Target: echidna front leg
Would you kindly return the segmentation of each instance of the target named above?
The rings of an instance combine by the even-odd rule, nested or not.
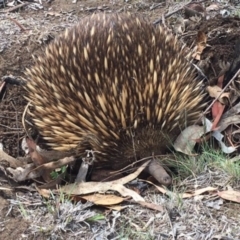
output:
[[[149,164],[147,169],[146,167],[146,171],[152,176],[160,183],[167,186],[168,184],[169,186],[172,182],[172,179],[166,171],[160,164],[158,160],[153,159]]]

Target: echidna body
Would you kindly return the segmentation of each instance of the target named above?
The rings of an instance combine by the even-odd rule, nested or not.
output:
[[[140,16],[125,14],[95,14],[81,20],[80,23],[56,39],[47,47],[44,55],[39,57],[34,67],[27,71],[28,82],[26,86],[27,92],[27,98],[33,106],[31,114],[35,125],[49,146],[55,150],[64,151],[76,149],[83,158],[86,154],[86,150],[94,150],[97,163],[117,168],[144,157],[161,154],[177,136],[186,126],[193,123],[198,117],[203,108],[201,102],[204,96],[201,80],[197,82],[195,70],[185,58],[184,49],[178,44],[178,40],[160,26],[155,27]]]

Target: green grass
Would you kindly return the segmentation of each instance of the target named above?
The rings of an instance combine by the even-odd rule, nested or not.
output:
[[[21,214],[21,215],[23,218],[27,218],[28,216],[27,210],[25,209],[22,203],[20,203],[19,206],[19,210]]]
[[[176,182],[181,181],[189,177],[195,177],[209,170],[214,171],[219,171],[229,175],[230,180],[236,182],[240,181],[240,166],[239,161],[232,161],[229,155],[223,153],[221,150],[212,148],[208,145],[205,144],[201,149],[200,153],[193,156],[189,156],[179,153],[174,153],[174,157],[164,160],[167,165],[172,170],[173,168],[173,177]]]
[[[67,166],[62,166],[62,167],[56,170],[52,171],[50,175],[52,179],[57,179],[60,175],[64,173],[65,174],[66,174]]]
[[[232,181],[239,181],[240,179],[240,166],[239,161],[237,162],[232,161],[229,156],[223,153],[219,150],[216,150],[205,148],[202,154],[206,161],[207,165],[211,168],[213,168],[224,172],[229,175],[230,178],[231,176]]]
[[[155,237],[150,234],[150,233],[146,231],[146,232],[137,231],[134,227],[128,224],[125,224],[127,225],[121,227],[117,232],[119,232],[118,239],[123,240],[129,240],[133,239],[144,240],[152,240],[156,239]]]
[[[94,215],[94,216],[87,219],[86,221],[89,222],[98,222],[100,220],[104,220],[105,218],[106,217],[102,214],[98,214]]]

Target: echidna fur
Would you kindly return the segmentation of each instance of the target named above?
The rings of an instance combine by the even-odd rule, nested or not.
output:
[[[195,69],[185,58],[186,52],[177,39],[160,25],[156,27],[139,15],[123,14],[105,14],[99,13],[82,19],[77,25],[70,29],[50,43],[44,54],[37,59],[35,65],[26,71],[28,81],[26,85],[27,97],[33,107],[31,114],[32,119],[39,132],[49,146],[53,149],[61,151],[76,149],[81,157],[86,156],[86,150],[93,150],[96,155],[96,163],[117,168],[144,157],[161,154],[186,126],[191,124],[196,120],[203,109],[204,90],[201,81],[197,78]]]

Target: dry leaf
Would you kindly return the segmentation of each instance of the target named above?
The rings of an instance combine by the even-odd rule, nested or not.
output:
[[[230,97],[230,93],[222,93],[221,95],[222,90],[221,85],[222,87],[222,82],[223,78],[221,75],[218,80],[218,85],[212,86],[208,86],[206,89],[209,93],[210,96],[218,100],[214,102],[214,103],[211,110],[212,110],[212,116],[214,120],[211,130],[216,130],[220,120],[222,117],[225,106],[226,101],[229,102]]]
[[[24,163],[20,161],[19,160],[12,157],[6,153],[1,149],[0,150],[0,164],[1,166],[5,166],[9,167],[10,166],[12,168],[23,167],[24,165]],[[3,162],[7,162],[7,164],[5,163]]]
[[[217,191],[217,188],[211,187],[205,187],[207,188],[198,189],[191,193],[185,193],[181,194],[182,198],[187,198],[194,197],[203,193],[208,192]],[[140,180],[146,182],[147,182],[152,185],[156,187],[161,193],[173,196],[176,195],[178,194],[173,192],[168,191],[163,188],[156,185],[149,181],[144,180]]]
[[[104,194],[106,195],[100,194],[94,194],[92,195],[88,195],[82,196],[82,198],[93,203],[97,205],[101,205],[106,206],[113,205],[121,203],[127,199],[115,195],[109,194]]]
[[[70,184],[62,187],[59,191],[65,192],[66,194],[77,195],[83,195],[95,192],[107,192],[108,190],[112,190],[117,192],[121,194],[124,197],[130,196],[131,197],[136,201],[144,201],[144,200],[139,194],[132,190],[127,188],[121,184],[117,183],[119,181],[117,180],[110,182],[83,182],[74,184]]]
[[[51,195],[52,192],[50,190],[46,189],[41,189],[37,187],[36,188],[39,194],[45,198],[47,198],[48,199]]]
[[[232,115],[234,116],[230,116],[222,119],[219,123],[218,127],[218,131],[221,132],[225,130],[228,126],[234,124],[238,124],[240,123],[240,119],[239,115]]]
[[[146,207],[150,209],[160,211],[160,212],[164,211],[164,208],[160,205],[152,203],[139,201],[140,202],[138,202],[141,206]]]
[[[214,120],[214,121],[212,125],[211,131],[212,131],[216,130],[220,120],[222,118],[223,112],[225,108],[225,105],[223,105],[218,101],[217,101],[213,104],[212,109],[212,116]]]
[[[219,143],[223,152],[228,154],[233,152],[236,151],[236,148],[232,146],[229,146],[229,147],[225,145],[225,143],[221,140],[224,138],[223,134],[222,134],[217,130],[216,130],[212,132],[212,135]],[[203,123],[206,128],[206,132],[208,132],[212,129],[212,125],[211,121],[206,118],[203,118]]]
[[[79,195],[83,195],[92,193],[96,192],[100,192],[103,193],[109,190],[117,191],[118,192],[123,196],[128,196],[132,197],[135,201],[144,201],[144,199],[138,194],[132,190],[125,187],[123,185],[135,179],[146,167],[149,163],[151,161],[147,161],[133,173],[132,173],[125,177],[117,180],[106,182],[84,182],[71,184],[64,186],[58,191],[62,191],[68,194]]]
[[[45,182],[50,182],[53,180],[52,179],[50,175],[51,171],[66,165],[75,161],[74,157],[66,157],[57,161],[48,162],[50,161],[44,156],[38,152],[36,143],[32,140],[28,138],[26,141],[29,150],[29,154],[32,160],[36,167],[34,170],[39,172]]]
[[[196,143],[196,140],[200,138],[205,132],[204,126],[192,125],[183,130],[179,136],[177,138],[173,145],[176,151],[178,151],[188,155],[192,155],[192,151]]]
[[[196,59],[196,60],[200,60],[202,58],[200,57],[204,49],[206,48],[207,44],[207,37],[205,33],[201,31],[199,31],[197,35],[196,44],[197,42],[194,53],[192,57]]]
[[[214,103],[211,110],[212,110],[212,115],[214,120],[216,117],[217,117],[220,112],[222,112],[222,109],[225,108],[221,106],[223,105],[219,102],[218,101],[214,102]]]
[[[11,191],[14,190],[10,188],[0,187],[0,190],[3,191]]]
[[[37,150],[36,149],[37,145],[36,144],[33,140],[28,138],[27,140],[26,138],[26,142],[29,150],[29,154],[32,160],[36,166],[42,165],[43,164],[47,162],[45,158],[39,154]]]
[[[216,140],[218,140],[219,143],[223,152],[227,154],[234,153],[232,152],[236,151],[236,147],[232,146],[226,146],[224,142],[222,140],[224,139],[224,135],[222,134],[218,131],[214,131],[212,135]]]
[[[15,169],[11,168],[6,168],[7,172],[11,174],[8,175],[9,178],[13,179],[17,182],[25,181],[25,180],[29,179],[33,179],[37,178],[41,176],[39,172],[35,171],[34,170],[35,167],[33,163],[23,166],[25,168],[19,167]]]
[[[227,100],[228,102],[230,98],[230,94],[229,92],[225,92],[220,95],[221,91],[222,91],[221,87],[220,87],[216,85],[214,86],[208,86],[206,89],[211,97],[212,97],[219,100],[222,104],[225,104],[226,102],[226,98]]]
[[[210,192],[218,190],[216,189],[218,188],[209,187],[205,187],[207,188],[199,189],[198,189],[194,191],[191,193],[185,193],[181,194],[181,195],[183,199],[188,198],[194,197],[202,194],[206,192]]]
[[[240,203],[240,192],[232,190],[226,190],[228,191],[224,191],[218,192],[218,195],[222,198],[226,200],[229,200],[235,202]]]
[[[42,171],[46,171],[51,172],[51,171],[62,167],[74,162],[75,160],[76,159],[72,156],[73,157],[66,157],[57,161],[55,161],[43,164],[35,168],[34,170]]]
[[[235,115],[239,113],[240,113],[240,103],[238,103],[226,112],[224,113],[223,118],[224,119],[230,116]]]
[[[218,188],[211,187],[208,187],[204,188],[195,190],[193,193],[187,193],[188,196],[189,194],[193,197],[194,196],[200,195],[206,192],[210,192],[218,190],[216,189]]]
[[[215,11],[219,10],[219,6],[216,4],[213,4],[209,5],[207,8],[206,6],[206,10],[207,12],[211,11]]]
[[[216,98],[218,98],[219,95],[222,90],[219,86],[215,85],[216,86],[208,86],[206,89],[211,97]]]
[[[217,86],[221,88],[222,89],[223,88],[224,74],[222,75],[219,77],[218,76]]]

